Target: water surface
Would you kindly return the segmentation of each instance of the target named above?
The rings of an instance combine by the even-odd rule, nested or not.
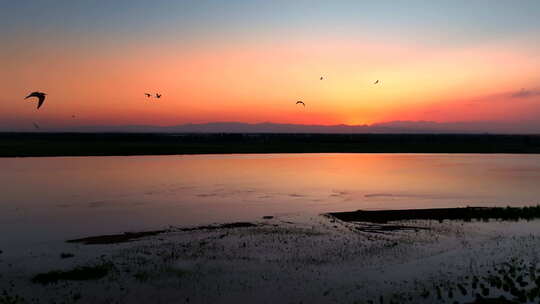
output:
[[[234,221],[254,221],[265,215],[283,216],[300,214],[310,216],[325,212],[370,209],[421,208],[466,206],[522,206],[540,203],[540,155],[422,154],[273,154],[269,155],[217,155],[171,156],[18,158],[0,158],[0,181],[2,185],[0,198],[0,244],[21,244],[52,241],[90,235],[163,228],[170,226],[183,226]]]

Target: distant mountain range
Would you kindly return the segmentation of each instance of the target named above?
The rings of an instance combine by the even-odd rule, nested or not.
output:
[[[218,122],[195,124],[187,124],[171,126],[133,125],[109,126],[85,126],[53,127],[42,124],[39,131],[44,132],[119,132],[142,133],[347,133],[466,133],[486,133],[509,134],[540,134],[540,124],[536,122],[523,122],[518,125],[509,123],[493,122],[461,122],[443,123],[428,121],[391,121],[393,122],[378,123],[370,125],[315,125],[283,124],[267,122],[263,123]],[[36,131],[31,125],[24,131]],[[1,128],[5,131],[20,131]]]

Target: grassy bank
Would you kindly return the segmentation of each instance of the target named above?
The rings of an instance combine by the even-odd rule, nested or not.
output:
[[[207,154],[254,153],[510,153],[531,154],[540,153],[540,135],[476,135],[454,134],[140,134],[118,133],[0,133],[0,157],[63,156],[89,156]]]

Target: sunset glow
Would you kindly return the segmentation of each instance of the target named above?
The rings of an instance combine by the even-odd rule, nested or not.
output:
[[[376,4],[358,1],[327,2],[321,1],[238,1],[231,2],[197,1],[117,1],[103,5],[52,1],[61,5],[48,5],[35,1],[6,3],[0,13],[0,37],[4,43],[0,51],[0,90],[0,129],[26,129],[33,120],[59,127],[90,125],[168,125],[230,121],[253,123],[264,122],[303,124],[371,124],[391,121],[480,122],[509,122],[538,121],[540,106],[540,5],[537,1],[521,1],[519,6],[509,1],[459,1],[447,4],[418,1],[396,1],[389,4]],[[49,93],[44,107],[37,111],[34,104],[22,99],[34,89]],[[163,93],[162,100],[146,99],[143,92]],[[530,132],[540,132],[540,121],[531,126]],[[306,108],[295,106],[296,100],[304,100]],[[379,78],[380,84],[372,85]]]

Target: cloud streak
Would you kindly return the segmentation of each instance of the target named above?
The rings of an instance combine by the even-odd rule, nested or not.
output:
[[[540,96],[540,90],[530,90],[522,88],[521,90],[512,94],[511,95],[512,98],[522,99],[536,96]]]

